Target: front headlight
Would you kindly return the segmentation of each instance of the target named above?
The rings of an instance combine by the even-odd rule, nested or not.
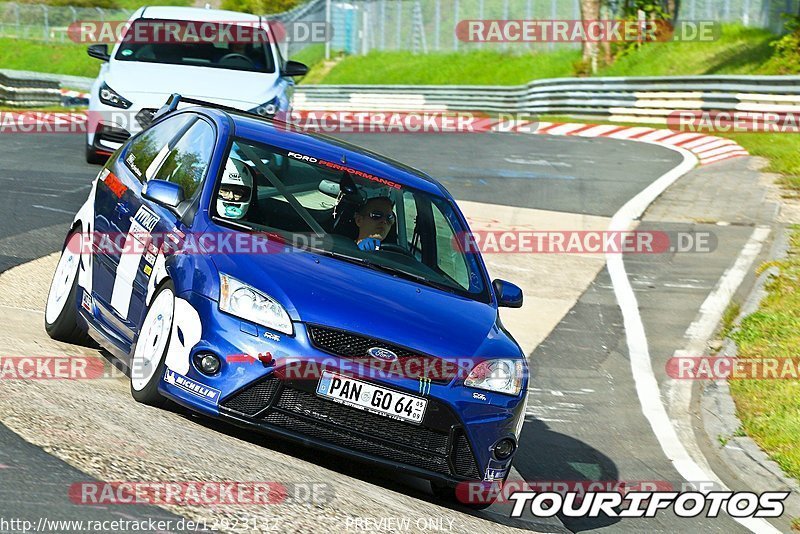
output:
[[[250,110],[249,111],[250,113],[254,113],[262,116],[271,118],[275,116],[279,108],[279,101],[277,96],[273,98],[273,99]]]
[[[517,360],[498,359],[484,361],[475,366],[465,380],[464,385],[470,387],[517,396],[521,390],[523,379],[523,365],[521,361]]]
[[[107,105],[118,108],[127,109],[131,107],[132,103],[120,95],[112,89],[105,83],[103,83],[99,91],[99,97],[101,102]]]
[[[277,331],[291,335],[293,331],[293,325],[287,312],[277,301],[264,293],[227,275],[220,273],[220,290],[219,309],[224,312],[261,325]]]

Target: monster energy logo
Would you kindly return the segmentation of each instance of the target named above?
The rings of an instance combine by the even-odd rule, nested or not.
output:
[[[429,394],[431,386],[431,378],[419,377],[419,388],[418,392],[423,395]]]

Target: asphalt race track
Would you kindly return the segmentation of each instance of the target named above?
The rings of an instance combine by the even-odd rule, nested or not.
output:
[[[658,482],[680,487],[683,481],[660,446],[640,406],[633,382],[622,317],[607,270],[601,267],[571,308],[530,354],[532,373],[527,419],[514,465],[515,477],[530,481],[557,481]],[[682,161],[680,154],[657,146],[619,140],[497,134],[357,135],[344,138],[426,171],[440,179],[458,200],[608,218],[631,198]],[[4,193],[0,199],[0,272],[59,250],[69,222],[88,193],[90,183],[100,168],[83,162],[83,138],[77,135],[4,135],[0,137],[0,180]],[[719,245],[713,253],[626,256],[626,269],[639,302],[656,376],[664,388],[664,363],[681,344],[683,336],[706,297],[746,243],[757,220],[721,227],[669,211],[681,203],[670,199],[674,189],[680,192],[680,181],[657,202],[666,206],[654,217],[645,216],[641,227],[668,231],[708,229],[717,235]],[[30,444],[0,424],[0,517],[16,515],[74,517],[87,514],[87,507],[78,507],[56,494],[58,485],[92,478]],[[685,519],[666,511],[653,519],[508,518],[510,504],[497,504],[480,513],[451,508],[454,517],[468,513],[503,524],[533,531],[670,532],[746,532],[744,527],[728,517]],[[275,444],[274,449],[343,474],[353,486],[365,482],[427,501],[431,499],[420,482],[292,447]],[[218,423],[193,421],[196,433],[222,433],[253,443],[252,437]],[[124,514],[136,517],[175,517],[155,507],[125,507]],[[736,475],[710,460],[720,478],[735,488]],[[90,508],[88,513],[102,516],[124,512]],[[143,409],[130,398],[127,410]],[[702,175],[705,170],[695,170],[683,180]],[[736,170],[736,161],[719,165]],[[516,268],[524,272],[524,257]],[[32,491],[31,480],[42,481]]]

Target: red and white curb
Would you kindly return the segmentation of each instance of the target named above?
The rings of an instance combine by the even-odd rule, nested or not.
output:
[[[608,124],[599,125],[595,124],[535,122],[536,129],[531,131],[533,123],[521,123],[503,127],[503,131],[516,131],[537,134],[589,137],[603,137],[624,140],[647,142],[655,144],[686,149],[692,153],[698,158],[700,165],[705,165],[736,157],[750,155],[745,149],[732,140],[704,134],[685,132],[677,132],[672,130],[637,126],[620,126]]]
[[[85,100],[88,102],[90,96],[89,93],[86,93],[78,91],[66,89],[61,88],[60,91],[62,98],[76,99]]]
[[[585,138],[600,137],[643,142],[686,149],[697,157],[701,166],[737,157],[750,155],[745,149],[732,140],[704,134],[685,132],[676,132],[672,130],[638,126],[621,126],[610,124],[561,123],[518,121],[499,121],[494,118],[483,118],[471,123],[472,131],[487,131],[552,135],[576,136]],[[61,93],[64,98],[88,98],[88,94],[62,88]],[[53,114],[44,114],[49,120],[53,120]],[[29,114],[26,120],[36,122]],[[341,122],[339,126],[345,126],[347,122]],[[72,121],[81,122],[73,116]],[[440,131],[449,131],[446,127]]]

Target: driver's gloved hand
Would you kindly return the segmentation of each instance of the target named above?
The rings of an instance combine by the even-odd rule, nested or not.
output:
[[[367,251],[380,250],[380,241],[376,238],[365,238],[358,243],[358,247],[360,250]]]

